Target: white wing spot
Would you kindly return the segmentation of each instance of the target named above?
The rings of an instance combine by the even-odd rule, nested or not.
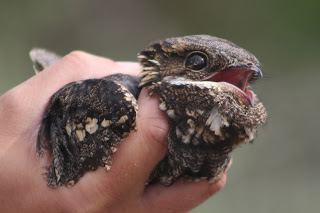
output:
[[[55,173],[57,181],[58,182],[59,182],[61,177],[60,174],[59,174],[57,169],[55,167]]]
[[[105,119],[101,122],[101,126],[104,127],[109,127],[111,123],[111,120],[105,120]]]
[[[87,125],[86,123],[85,127],[86,131],[90,134],[92,134],[96,132],[98,128],[98,119],[94,118],[92,118],[88,117],[86,120]]]
[[[118,124],[122,124],[123,123],[127,120],[128,120],[128,116],[126,115],[125,115],[121,117],[120,118],[117,122]]]
[[[104,167],[106,171],[110,171],[111,167],[112,166],[106,165]]]
[[[229,126],[229,124],[226,119],[223,119],[220,115],[217,108],[213,108],[210,113],[209,117],[206,122],[206,125],[210,126],[210,130],[214,131],[215,135],[220,136],[222,136],[221,131],[221,127],[225,126]]]
[[[132,100],[132,98],[127,96],[124,98],[124,99],[129,102],[133,101]]]
[[[182,134],[178,126],[176,128],[176,134],[178,138],[181,138]]]
[[[71,127],[67,124],[65,128],[68,135],[71,136],[71,131],[72,133]]]
[[[85,130],[76,130],[76,134],[79,139],[79,141],[83,141],[83,139],[84,139],[86,135]]]
[[[165,102],[163,102],[159,104],[159,108],[163,111],[167,110],[167,106],[166,106]]]
[[[196,109],[198,110],[196,110],[199,115],[202,115],[204,112],[204,110]]]
[[[118,150],[117,149],[116,147],[110,147],[111,152],[114,153]]]
[[[189,134],[193,134],[195,131],[195,124],[193,120],[192,119],[188,119],[187,122],[189,124],[190,128],[188,130]]]
[[[71,187],[76,183],[74,182],[76,181],[72,180],[67,183],[67,187]]]
[[[190,139],[191,135],[187,134],[189,135],[182,135],[182,142],[186,144],[189,144],[190,143]]]
[[[168,110],[166,111],[168,116],[172,118],[176,117],[175,116],[174,110],[170,109],[172,110]]]

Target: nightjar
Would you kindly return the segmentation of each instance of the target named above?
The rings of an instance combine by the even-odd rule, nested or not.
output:
[[[258,127],[266,122],[267,114],[263,105],[249,88],[250,83],[262,77],[262,73],[259,67],[260,63],[254,55],[231,42],[220,38],[206,35],[194,35],[182,37],[171,38],[152,43],[137,56],[144,69],[138,77],[122,74],[115,74],[99,79],[91,79],[69,83],[54,94],[51,98],[47,108],[39,131],[37,145],[37,152],[40,157],[44,154],[44,149],[52,153],[52,163],[47,169],[47,175],[48,185],[52,187],[63,185],[72,186],[87,171],[96,169],[99,165],[104,167],[107,171],[111,169],[112,155],[125,137],[132,131],[136,130],[136,117],[138,110],[137,100],[141,88],[147,87],[150,96],[157,96],[159,100],[159,107],[167,115],[169,123],[168,142],[168,153],[150,175],[147,183],[158,181],[165,185],[170,185],[178,179],[183,179],[196,181],[204,179],[214,183],[230,162],[232,150],[242,144],[253,140]],[[35,49],[30,52],[36,71],[40,71],[60,59],[59,55],[40,49]]]

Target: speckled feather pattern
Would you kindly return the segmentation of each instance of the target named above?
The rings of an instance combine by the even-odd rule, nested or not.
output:
[[[170,185],[178,179],[197,181],[204,179],[212,183],[218,180],[220,176],[230,162],[232,150],[242,144],[253,140],[258,127],[266,122],[267,114],[263,105],[255,95],[253,105],[244,104],[238,91],[224,83],[202,80],[210,75],[221,72],[227,69],[240,67],[244,69],[259,70],[260,63],[252,54],[229,41],[211,36],[203,35],[196,35],[176,38],[170,38],[153,43],[139,54],[138,58],[144,69],[138,77],[120,74],[110,76],[100,79],[92,79],[71,83],[65,86],[52,96],[45,114],[39,133],[37,147],[38,155],[42,156],[45,149],[52,153],[52,162],[47,171],[48,185],[52,187],[63,185],[72,186],[89,170],[95,170],[99,165],[104,167],[107,171],[111,168],[112,156],[123,139],[132,131],[136,129],[135,121],[138,110],[137,99],[141,88],[148,87],[150,96],[157,96],[159,100],[159,108],[166,113],[169,122],[168,143],[168,153],[150,175],[147,184],[158,181],[165,185]],[[207,57],[207,65],[200,70],[193,70],[185,66],[190,54],[199,53]],[[259,77],[255,72],[251,77],[250,82]],[[33,61],[39,64],[37,57],[33,57]],[[40,59],[47,58],[42,54]]]
[[[153,91],[150,92],[159,96],[159,106],[168,116],[171,126],[168,139],[169,147],[169,153],[152,174],[149,181],[153,181],[157,180],[166,185],[170,185],[177,179],[181,177],[194,180],[201,179],[214,180],[217,175],[226,168],[229,162],[232,150],[236,147],[246,142],[252,141],[256,129],[266,121],[266,112],[261,102],[256,98],[254,107],[252,106],[243,105],[237,92],[221,84],[213,82],[200,83],[196,81],[192,81],[178,77],[170,77],[165,79],[153,87]]]
[[[125,87],[112,78],[92,79],[70,83],[61,89],[52,96],[41,126],[38,139],[37,148],[39,155],[43,154],[42,148],[52,151],[53,160],[47,171],[48,179],[48,184],[53,187],[62,184],[72,185],[83,175],[85,171],[94,170],[100,165],[109,171],[112,163],[111,154],[115,152],[121,140],[129,134],[129,132],[135,129],[136,122],[136,116],[138,109],[136,97]],[[125,77],[130,79],[130,76]]]

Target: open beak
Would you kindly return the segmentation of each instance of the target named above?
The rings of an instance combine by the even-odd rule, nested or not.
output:
[[[263,76],[261,71],[259,67],[253,66],[249,66],[251,67],[233,67],[217,72],[214,73],[202,79],[202,80],[225,83],[237,89],[242,97],[243,97],[243,101],[245,104],[249,104],[254,107],[254,94],[252,91],[248,89],[250,83],[255,80],[261,78]]]

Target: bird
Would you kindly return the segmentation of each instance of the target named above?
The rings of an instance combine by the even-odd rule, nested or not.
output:
[[[116,152],[122,141],[133,131],[137,131],[136,121],[138,110],[137,99],[142,88],[148,88],[148,95],[157,97],[160,110],[164,112],[168,119],[169,130],[167,135],[168,147],[168,152],[151,173],[145,185],[157,182],[169,187],[176,181],[182,179],[196,182],[202,180],[206,180],[211,183],[217,182],[231,161],[231,155],[233,150],[245,143],[252,142],[259,127],[266,123],[267,117],[266,109],[255,93],[250,88],[251,84],[262,77],[259,60],[251,53],[228,40],[208,35],[190,35],[164,39],[152,43],[138,54],[138,59],[143,68],[140,74],[136,76],[118,73],[97,79],[90,79],[73,82],[66,85],[57,91],[50,99],[39,130],[36,147],[37,153],[41,158],[46,152],[51,152],[51,163],[46,169],[46,176],[48,187],[64,186],[74,186],[87,171],[96,170],[100,165],[107,171],[111,170],[112,160],[112,154]],[[29,53],[37,73],[59,60],[61,56],[49,51],[41,49],[34,49]]]

